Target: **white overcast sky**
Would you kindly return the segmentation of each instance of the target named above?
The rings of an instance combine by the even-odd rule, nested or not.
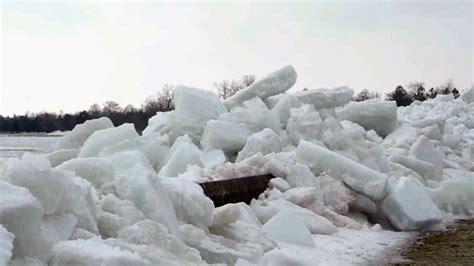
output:
[[[124,105],[129,104],[139,106],[147,96],[155,94],[164,84],[183,84],[211,90],[213,82],[240,77],[245,74],[255,74],[258,78],[284,65],[293,64],[298,74],[298,81],[293,89],[331,87],[347,85],[358,91],[364,88],[386,92],[392,90],[399,84],[405,85],[411,81],[425,81],[428,87],[439,85],[451,77],[459,89],[469,87],[473,81],[473,16],[474,10],[471,0],[459,1],[405,1],[293,2],[289,3],[261,2],[164,3],[155,1],[118,3],[93,1],[75,2],[2,1],[1,19],[2,31],[0,114],[8,115],[42,111],[71,112],[86,109],[92,104],[112,100]]]

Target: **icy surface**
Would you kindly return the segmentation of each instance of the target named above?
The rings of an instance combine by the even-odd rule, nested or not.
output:
[[[361,102],[352,102],[340,110],[336,110],[336,115],[339,120],[348,120],[357,123],[362,126],[367,130],[375,130],[377,134],[383,137],[387,136],[397,128],[397,108],[395,102],[391,101],[373,100],[368,100]]]

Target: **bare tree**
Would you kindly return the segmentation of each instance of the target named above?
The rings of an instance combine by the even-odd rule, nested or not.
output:
[[[245,75],[239,80],[234,80],[230,81],[224,80],[221,82],[217,82],[213,83],[213,85],[216,89],[220,98],[225,99],[226,99],[232,96],[239,91],[249,86],[254,83],[255,79],[255,75]]]
[[[108,113],[117,113],[122,111],[122,109],[119,104],[113,101],[106,101],[103,105],[103,112]]]
[[[424,82],[416,81],[415,81],[408,84],[409,93],[414,100],[423,101],[425,101],[427,98],[427,94],[426,90],[424,86],[425,86]]]

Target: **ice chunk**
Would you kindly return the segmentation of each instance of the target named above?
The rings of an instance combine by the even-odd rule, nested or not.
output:
[[[347,214],[349,211],[349,204],[355,200],[350,189],[344,185],[342,181],[336,179],[328,175],[321,175],[319,178],[320,183],[324,201],[325,205],[332,207],[337,213],[342,214]]]
[[[224,105],[214,93],[210,91],[179,85],[175,87],[175,96],[174,100],[175,106],[175,110],[170,120],[170,126],[172,131],[171,140],[172,141],[178,137],[186,134],[192,139],[194,143],[199,143],[200,138],[207,121],[211,119],[215,119],[222,113],[227,112],[227,111]]]
[[[198,251],[185,245],[179,238],[169,233],[166,227],[161,224],[148,220],[144,220],[123,229],[118,232],[118,237],[130,243],[140,245],[148,245],[155,246],[172,253],[179,257],[189,261],[198,261],[201,259]]]
[[[43,216],[43,210],[41,204],[27,189],[12,185],[6,182],[0,181],[0,224],[4,226],[9,232],[15,235],[14,243],[13,256],[24,256],[37,257],[47,261],[50,250],[52,243],[45,239],[40,227]]]
[[[245,145],[247,139],[252,133],[248,128],[244,126],[222,121],[215,120],[211,120],[207,122],[201,141],[201,146],[207,150],[219,149],[228,154],[231,153],[236,153],[242,149]]]
[[[88,158],[78,158],[67,161],[57,167],[57,169],[71,171],[90,182],[96,189],[99,189],[105,184],[112,181],[114,177],[114,169],[112,164],[108,159],[93,157]]]
[[[357,102],[352,102],[340,110],[336,110],[336,115],[339,120],[349,120],[362,126],[367,130],[375,130],[379,136],[385,137],[394,131],[397,127],[397,107],[394,101],[368,100],[369,101]]]
[[[315,247],[315,245],[310,232],[300,217],[293,212],[287,209],[282,209],[273,217],[269,221],[263,225],[262,230],[269,236],[274,239],[285,242],[304,246]]]
[[[192,224],[196,226],[204,229],[211,225],[214,206],[213,202],[205,195],[202,188],[198,184],[181,178],[163,178],[162,180],[164,188],[165,188],[174,207],[178,220],[184,223]]]
[[[175,177],[187,170],[189,166],[195,165],[202,166],[200,158],[201,158],[202,152],[191,140],[187,135],[178,138],[173,145],[170,150],[167,156],[163,161],[165,164],[161,169],[159,173],[160,176],[169,177]]]
[[[382,209],[389,219],[393,226],[400,230],[408,231],[411,230],[426,230],[437,224],[442,220],[443,216],[441,212],[431,199],[426,190],[406,178],[401,178],[398,182],[392,189],[388,195],[383,201],[381,205]]]
[[[210,232],[213,234],[219,235],[224,237],[238,242],[239,243],[247,245],[259,250],[259,253],[263,253],[268,251],[276,247],[276,243],[272,240],[266,235],[264,233],[259,226],[238,221],[223,226],[210,228]]]
[[[54,243],[58,242],[62,240],[67,240],[72,234],[73,230],[77,224],[78,220],[74,215],[66,213],[62,214],[58,214],[50,215],[44,217],[43,222],[41,226],[45,234],[50,238],[51,238]]]
[[[318,200],[322,200],[322,195],[320,190],[318,190],[314,187],[298,187],[296,188],[292,188],[288,190],[283,193],[283,197],[287,200],[297,205],[304,207],[306,207]]]
[[[472,87],[463,92],[460,97],[463,101],[469,104],[473,102],[474,102],[474,86],[470,86]]]
[[[174,111],[170,111],[166,112],[158,112],[152,117],[148,120],[148,126],[143,130],[142,135],[145,136],[157,134],[160,134],[169,133],[170,129],[169,123],[172,117],[173,117]]]
[[[334,89],[322,89],[302,91],[294,94],[301,103],[313,105],[315,109],[328,109],[337,107],[342,106],[350,102],[351,99],[354,92],[353,90],[347,87],[339,87]]]
[[[382,200],[386,194],[387,176],[379,173],[365,166],[318,145],[302,140],[297,148],[296,155],[296,160],[310,167],[313,173],[319,174],[324,171],[334,177],[344,181],[344,182],[355,190],[375,200]]]
[[[73,130],[69,132],[62,136],[56,145],[58,149],[71,149],[80,148],[88,137],[96,131],[108,128],[114,127],[113,123],[109,118],[105,117],[101,117],[101,118],[89,120],[81,124],[76,125]]]
[[[71,159],[76,158],[79,152],[79,149],[63,149],[52,152],[46,155],[50,162],[52,167],[55,167],[60,164]]]
[[[457,178],[445,180],[439,184],[439,187],[433,190],[432,197],[434,201],[438,206],[438,207],[447,212],[452,213],[456,215],[461,215],[467,217],[472,217],[474,214],[474,174],[471,174],[471,176],[462,176]]]
[[[411,147],[409,155],[414,157],[418,159],[432,164],[435,168],[442,169],[443,163],[442,161],[443,157],[440,153],[434,146],[428,138],[423,135],[421,135]]]
[[[99,156],[107,156],[124,151],[140,151],[146,156],[149,161],[155,168],[162,163],[169,149],[164,143],[168,141],[163,139],[160,135],[156,134],[149,134],[145,136],[140,136],[135,139],[130,139],[120,142],[115,145],[105,148],[99,153]]]
[[[220,116],[218,120],[222,120],[231,122],[247,126],[252,132],[257,132],[267,128],[273,129],[275,132],[279,132],[281,130],[281,126],[279,117],[277,113],[272,111],[268,110],[264,102],[260,98],[256,97],[244,102],[241,107],[235,108],[231,110],[229,118],[225,116]]]
[[[415,142],[419,135],[418,129],[414,127],[407,125],[402,125],[385,138],[382,144],[384,146],[388,146],[400,148],[404,148],[409,149],[410,145],[411,145]]]
[[[139,152],[122,152],[109,157],[114,166],[116,174],[115,181],[115,187],[118,195],[123,199],[130,200],[149,218],[154,221],[161,223],[167,227],[170,233],[174,234],[178,234],[178,223],[173,205],[172,205],[167,193],[153,169],[144,155]]]
[[[36,156],[31,155],[29,156],[23,156],[22,160],[17,159],[9,161],[4,173],[5,180],[15,185],[25,187],[40,201],[45,213],[49,214],[69,212],[74,214],[79,220],[79,227],[97,232],[97,230],[93,216],[94,208],[91,197],[90,184],[82,178],[75,177],[72,172],[50,168],[49,165],[43,164],[43,160],[49,163],[44,157],[36,155]]]
[[[244,258],[252,263],[256,263],[263,255],[262,250],[256,248],[252,245],[242,244],[236,241],[219,236],[210,234],[205,236],[199,244],[194,248],[198,249],[202,257],[207,263],[212,264],[216,264],[235,265],[235,264],[239,258]]]
[[[270,188],[275,188],[282,192],[286,191],[291,188],[289,184],[282,178],[278,177],[274,178],[273,178],[269,181],[268,186]]]
[[[322,122],[323,122],[319,114],[312,105],[305,104],[299,108],[290,109],[290,117],[288,121],[286,129],[288,133],[289,140],[291,140],[296,146],[300,140],[311,140],[318,139],[319,137]]]
[[[294,108],[299,108],[303,104],[299,101],[297,97],[291,94],[281,94],[281,96],[275,104],[271,105],[272,107],[272,112],[276,112],[278,115],[282,123],[286,124],[290,116],[290,110]],[[266,102],[271,98],[275,97],[275,96],[271,96],[273,97],[267,98]],[[276,96],[280,96],[280,95],[276,95]]]
[[[320,185],[319,181],[313,174],[309,168],[305,165],[300,163],[296,163],[296,164],[290,166],[289,169],[289,173],[287,177],[286,176],[286,181],[293,187],[314,187],[320,190]]]
[[[224,225],[230,224],[235,222],[239,219],[240,215],[240,209],[239,205],[235,204],[227,204],[222,206],[215,209],[214,209],[212,217],[212,227],[220,227]]]
[[[130,225],[142,220],[146,219],[142,212],[129,200],[122,200],[118,198],[112,194],[108,194],[102,198],[101,205],[102,209],[107,212],[115,214],[123,218],[126,224]]]
[[[272,130],[268,128],[264,129],[264,130],[254,134],[249,137],[244,147],[238,154],[236,161],[237,162],[241,161],[259,152],[263,155],[270,153],[276,153],[281,151],[282,147],[282,141],[280,137]]]
[[[432,140],[435,140],[442,141],[442,134],[437,124],[433,124],[435,125],[428,126],[420,129],[420,134],[421,134]]]
[[[296,81],[297,75],[293,67],[290,65],[282,68],[274,72],[269,74],[262,79],[258,80],[248,87],[238,92],[234,95],[223,102],[229,111],[230,110],[246,101],[255,97],[259,97],[263,100],[273,95],[285,92],[289,89],[294,85]]]
[[[13,242],[15,237],[12,233],[8,232],[0,223],[0,266],[7,266],[12,256],[13,244]]]
[[[442,177],[442,170],[440,167],[440,165],[436,166],[428,162],[424,161],[411,157],[400,155],[394,155],[389,157],[389,160],[394,163],[400,164],[416,172],[426,180],[431,180],[440,181]]]
[[[211,151],[203,152],[200,157],[200,158],[202,165],[206,168],[213,168],[224,163],[226,159],[224,153],[220,150],[209,150]]]
[[[126,123],[118,127],[104,129],[96,131],[85,141],[83,146],[82,146],[78,155],[79,158],[84,157],[91,157],[98,156],[101,150],[105,148],[116,144],[122,141],[129,140],[133,140],[138,138],[138,134],[135,130],[134,125]]]
[[[55,245],[53,251],[53,255],[48,265],[60,266],[58,265],[138,265],[149,265],[149,263],[141,258],[138,254],[112,247],[99,238],[94,238],[86,240],[62,241]]]

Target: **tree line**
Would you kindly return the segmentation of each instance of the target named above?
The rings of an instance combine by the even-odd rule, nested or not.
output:
[[[409,83],[406,90],[402,85],[398,85],[395,90],[386,94],[385,100],[390,101],[395,101],[398,106],[407,106],[415,101],[419,101],[421,102],[426,100],[435,98],[439,94],[447,95],[448,94],[453,94],[454,98],[458,98],[460,94],[459,90],[456,88],[452,79],[450,79],[443,84],[439,86],[430,88],[429,90],[426,90],[424,83],[417,81]],[[381,94],[377,92],[369,92],[366,88],[361,91],[353,97],[353,101],[363,101],[376,98],[381,98]]]
[[[109,117],[116,127],[124,123],[134,123],[136,130],[140,132],[148,125],[148,119],[158,112],[164,112],[174,110],[174,93],[172,85],[165,84],[162,88],[156,95],[148,97],[142,105],[138,108],[128,104],[124,107],[113,101],[107,101],[100,106],[99,104],[92,104],[88,110],[84,110],[70,114],[56,113],[52,112],[28,113],[23,115],[3,116],[0,115],[0,132],[14,133],[21,132],[44,132],[48,133],[56,131],[67,131],[73,129],[76,124],[81,124],[87,120],[102,117]],[[407,85],[407,89],[400,85],[395,88],[395,90],[385,95],[385,100],[395,101],[398,106],[405,106],[409,105],[414,101],[423,101],[434,98],[439,94],[453,94],[456,99],[460,93],[456,88],[452,80],[448,80],[443,85],[426,90],[424,82],[413,82]],[[215,89],[221,99],[226,99],[255,82],[255,75],[245,75],[241,78],[236,80],[224,80],[220,82],[212,83]],[[377,92],[371,92],[365,89],[353,96],[353,101],[362,101],[375,98],[381,98],[381,94]]]

